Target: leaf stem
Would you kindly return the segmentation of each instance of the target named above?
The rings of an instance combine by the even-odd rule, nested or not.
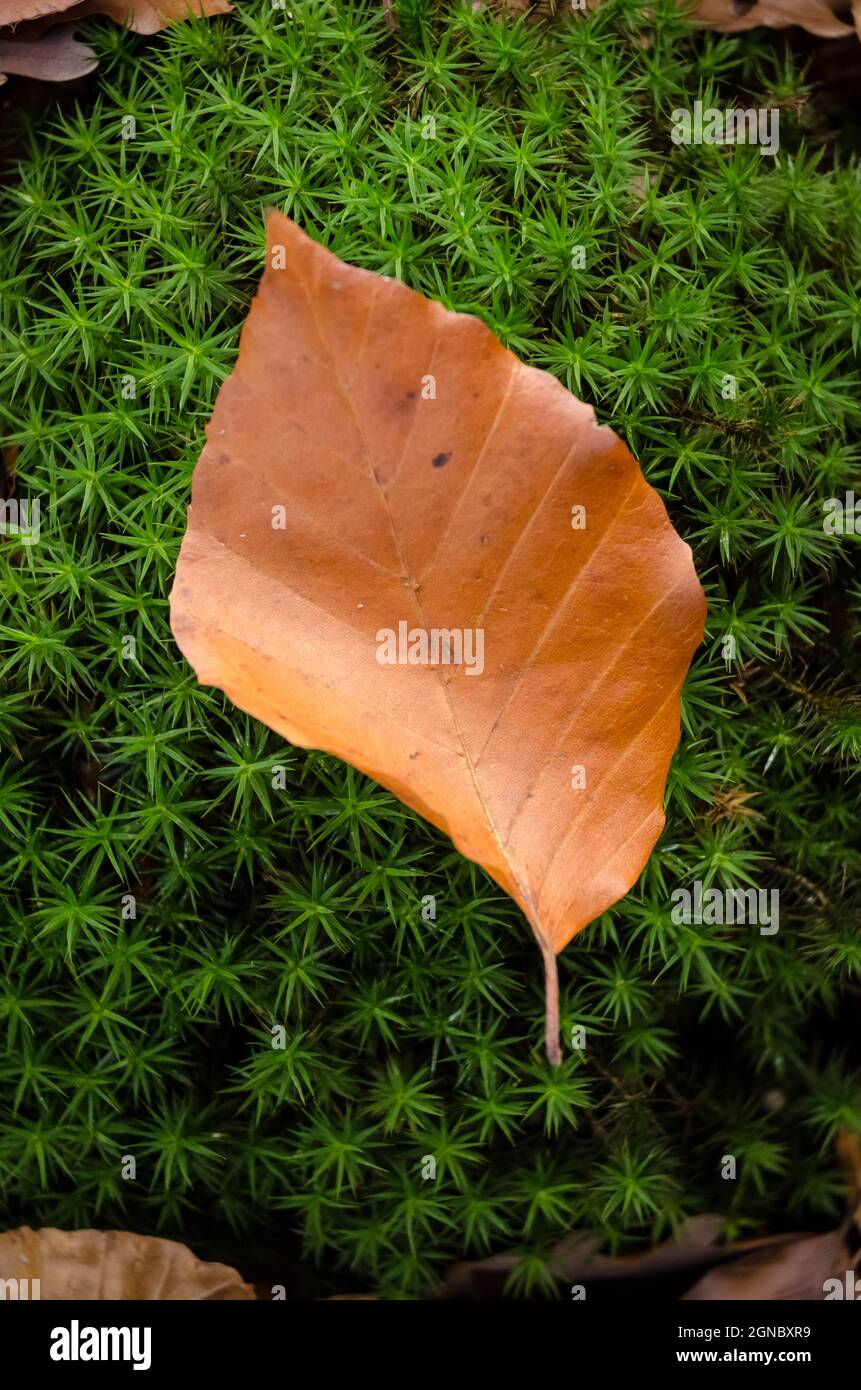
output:
[[[557,960],[553,947],[542,942],[541,947],[544,960],[545,974],[545,992],[546,1004],[545,1009],[546,1027],[545,1034],[547,1059],[554,1068],[561,1065],[562,1060],[559,1033],[559,994]]]

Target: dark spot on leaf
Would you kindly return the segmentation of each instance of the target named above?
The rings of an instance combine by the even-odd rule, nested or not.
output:
[[[434,457],[432,461],[432,466],[435,468],[440,468],[446,465],[451,457],[451,452],[445,453],[441,452]]]

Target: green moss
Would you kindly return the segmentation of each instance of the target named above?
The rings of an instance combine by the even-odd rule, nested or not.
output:
[[[5,1223],[118,1226],[182,1236],[298,1292],[355,1283],[390,1295],[424,1288],[451,1258],[514,1245],[528,1253],[514,1287],[545,1288],[547,1247],[573,1226],[597,1231],[612,1249],[656,1240],[688,1212],[721,1210],[730,1232],[828,1222],[842,1203],[832,1144],[840,1126],[861,1128],[857,1032],[859,969],[858,699],[859,538],[823,532],[822,502],[858,484],[861,186],[783,38],[696,35],[670,0],[610,2],[589,17],[526,25],[420,0],[401,0],[399,32],[390,34],[377,3],[296,2],[292,14],[253,2],[225,20],[182,24],[147,42],[99,23],[85,29],[103,56],[99,73],[55,114],[17,122],[23,153],[0,210],[0,422],[5,443],[18,445],[16,495],[41,501],[39,543],[3,542],[0,821],[7,859],[0,947],[0,1200]],[[541,966],[524,920],[493,884],[390,796],[329,757],[288,748],[196,681],[173,645],[165,612],[196,455],[263,261],[262,209],[279,205],[338,254],[482,317],[526,361],[550,368],[624,435],[695,550],[710,598],[709,636],[685,691],[685,736],[671,776],[667,829],[637,888],[561,957],[564,1031],[585,1025],[588,1045],[552,1074],[542,1056]],[[781,107],[781,151],[672,144],[670,112],[694,102]],[[781,889],[780,932],[674,924],[670,894],[694,881]],[[738,1156],[738,1180],[721,1181],[721,1155]],[[436,923],[420,918],[425,894],[437,899]],[[122,1155],[136,1157],[136,1179],[121,1178]]]

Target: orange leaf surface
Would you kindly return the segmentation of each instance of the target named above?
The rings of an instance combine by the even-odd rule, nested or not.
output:
[[[322,749],[357,766],[450,836],[464,855],[480,863],[522,907],[543,950],[548,986],[548,1049],[558,1061],[555,952],[633,886],[664,824],[661,795],[679,735],[679,691],[704,625],[705,604],[692,559],[626,446],[552,376],[523,364],[476,318],[448,311],[398,282],[342,263],[279,213],[268,221],[267,269],[244,327],[236,369],[222,387],[193,478],[192,501],[171,598],[172,631],[201,681],[224,689],[233,702],[297,745]]]

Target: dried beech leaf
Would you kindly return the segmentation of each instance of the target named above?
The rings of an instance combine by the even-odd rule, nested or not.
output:
[[[548,1044],[558,1060],[555,953],[635,883],[664,824],[661,795],[679,734],[679,691],[703,628],[705,605],[691,556],[627,448],[551,375],[523,365],[478,319],[449,311],[395,281],[342,263],[278,212],[269,217],[267,268],[242,334],[238,364],[220,392],[193,480],[192,503],[171,599],[173,634],[202,681],[220,687],[240,706],[294,743],[338,755],[381,783],[447,834],[521,905],[543,950],[548,984]]]
[[[199,1260],[185,1245],[169,1240],[124,1232],[88,1230],[65,1231],[49,1228],[38,1230],[22,1227],[0,1235],[0,1280],[40,1280],[39,1297],[43,1300],[254,1300],[254,1293],[235,1270],[225,1265]]]
[[[173,23],[193,17],[207,17],[232,12],[233,6],[226,0],[84,0],[79,13],[104,15],[140,34],[153,34]]]
[[[174,22],[194,16],[206,17],[232,11],[232,5],[226,0],[85,0],[77,4],[69,0],[0,0],[0,26],[10,25],[54,15],[78,19],[86,15],[105,15],[138,33],[153,34]]]
[[[728,1245],[719,1244],[724,1224],[721,1216],[704,1214],[688,1218],[672,1236],[649,1251],[613,1257],[598,1251],[599,1238],[591,1234],[573,1232],[557,1242],[547,1256],[547,1269],[559,1283],[614,1286],[634,1296],[638,1286],[643,1285],[643,1295],[652,1298],[667,1295],[669,1285],[681,1283],[682,1289],[706,1269],[730,1262],[753,1250],[788,1243],[798,1238],[793,1236],[768,1236]],[[442,1298],[498,1298],[503,1296],[506,1280],[523,1258],[522,1253],[506,1252],[480,1259],[454,1263],[447,1272],[440,1290]]]
[[[858,1256],[850,1253],[846,1238],[848,1226],[844,1225],[839,1230],[821,1235],[804,1236],[772,1249],[759,1250],[723,1267],[711,1270],[683,1296],[688,1301],[742,1300],[773,1301],[824,1300],[828,1291],[825,1281],[836,1280],[841,1284],[858,1265]]]
[[[856,1201],[858,1196],[861,1192],[861,1135],[854,1131],[844,1128],[839,1131],[836,1142],[837,1155],[842,1169],[846,1177],[850,1191]]]
[[[92,49],[74,40],[72,27],[67,22],[94,15],[105,15],[141,34],[153,34],[169,24],[193,15],[209,16],[229,12],[233,7],[225,0],[81,0],[76,5],[64,0],[0,0],[0,86],[5,82],[7,73],[52,82],[61,82],[84,76],[96,68],[99,60]]]
[[[44,16],[59,16],[62,12],[72,8],[72,0],[0,0],[0,27],[17,24],[21,22]]]
[[[81,77],[94,70],[98,63],[97,55],[90,47],[76,41],[73,26],[59,26],[32,42],[14,38],[8,39],[0,38],[0,73],[11,75],[19,75],[52,82],[62,82]]]
[[[708,28],[730,33],[740,32],[758,27],[784,28],[797,25],[820,37],[841,38],[857,32],[861,37],[861,0],[758,0],[749,8],[738,0],[677,0],[679,7]],[[528,18],[556,17],[575,22],[581,16],[573,14],[567,0],[494,0],[482,0],[489,8],[515,16],[524,15]],[[837,18],[838,14],[851,12],[856,27]],[[586,0],[586,9],[590,11],[599,7],[605,0]],[[648,19],[647,10],[642,17]]]
[[[855,33],[853,26],[838,19],[836,13],[851,9],[848,0],[758,0],[750,9],[740,12],[736,0],[699,0],[693,16],[709,28],[728,33],[735,33],[761,26],[784,28],[797,25],[820,37],[839,38]],[[856,3],[852,8],[861,34],[861,6]]]

